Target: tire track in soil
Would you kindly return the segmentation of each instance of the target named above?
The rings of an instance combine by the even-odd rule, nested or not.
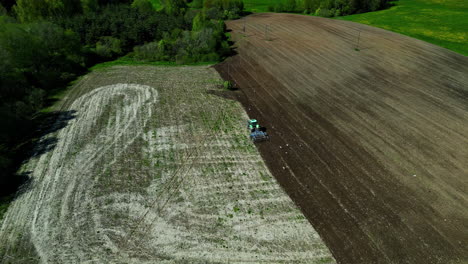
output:
[[[278,94],[282,94],[282,98],[283,104],[283,106],[285,101],[289,102],[289,106],[285,107],[289,109],[296,108],[297,111],[297,109],[290,101],[284,97],[284,93],[280,93]],[[361,212],[357,213],[360,215],[369,215],[366,217],[369,217],[376,212],[372,212],[366,213],[360,205],[356,205],[356,206],[361,207]],[[363,196],[372,196],[376,198],[374,193],[379,191],[374,191],[370,188],[369,191]],[[386,183],[382,183],[375,180],[372,180],[372,184],[377,185],[381,185],[382,187],[386,185]],[[382,206],[388,206],[387,203],[386,205],[382,199],[379,201]],[[289,133],[295,134],[298,138],[298,134],[293,131],[289,131]],[[364,183],[362,187],[362,188],[366,190],[368,189]],[[305,116],[300,117],[303,119],[309,119],[309,117]],[[258,85],[254,87],[257,87],[261,89],[263,87]],[[269,92],[265,90],[262,92],[268,94]],[[362,179],[358,179],[356,180],[362,183]],[[289,119],[293,119],[296,117],[290,116]],[[415,232],[408,227],[410,230],[407,231],[411,232]],[[355,198],[354,198],[350,200],[360,200]],[[392,208],[391,210],[395,211],[399,211],[397,210]],[[279,102],[276,98],[276,103],[280,104],[279,103]],[[302,142],[303,145],[308,145],[304,142]],[[349,194],[354,196],[353,192],[349,192],[352,194]],[[340,161],[341,164],[344,164],[343,161]],[[245,75],[250,75],[247,73],[245,73]],[[255,79],[252,75],[251,78]],[[289,93],[294,94],[292,91]],[[437,232],[437,229],[433,231]],[[269,95],[273,98],[274,96]],[[347,189],[346,187],[343,188]]]
[[[131,144],[135,138],[141,135],[142,131],[130,129],[145,126],[138,121],[148,104],[154,103],[157,98],[157,93],[149,87],[134,85],[118,84],[97,89],[77,99],[69,108],[78,112],[76,119],[71,120],[68,126],[58,132],[56,136],[59,140],[54,150],[34,160],[26,166],[26,170],[31,170],[34,183],[27,197],[23,196],[14,202],[2,226],[1,233],[6,246],[5,254],[9,253],[8,246],[13,246],[17,243],[13,237],[5,238],[9,234],[30,234],[32,242],[39,258],[44,262],[53,262],[58,261],[60,257],[64,257],[61,261],[75,261],[84,257],[80,254],[86,245],[73,245],[75,233],[67,226],[70,222],[81,227],[83,221],[75,216],[80,213],[87,214],[88,207],[81,204],[90,205],[90,188],[89,183],[93,182],[90,174],[96,165],[103,166],[99,162],[115,145],[119,145],[121,152]],[[103,128],[101,133],[92,133],[99,117],[103,115],[103,105],[108,105],[114,98],[123,96],[128,105],[117,114],[116,123],[111,127]],[[20,230],[16,229],[18,219],[26,219],[25,225]],[[59,248],[62,243],[65,247]],[[119,143],[125,137],[125,141]],[[58,246],[51,248],[50,245]]]
[[[352,23],[316,18],[283,14],[261,14],[247,17],[248,37],[242,36],[240,21],[228,21],[228,28],[233,30],[232,35],[237,44],[237,55],[216,67],[223,77],[234,81],[242,90],[237,99],[242,102],[248,113],[271,127],[272,143],[259,145],[262,155],[278,180],[299,206],[324,239],[339,262],[346,263],[441,263],[468,260],[468,250],[462,243],[466,234],[467,215],[462,210],[467,207],[466,187],[468,183],[462,177],[468,170],[462,161],[468,154],[460,151],[454,156],[453,142],[468,144],[465,127],[460,122],[467,118],[466,107],[449,89],[466,89],[468,81],[462,69],[468,70],[468,63],[459,56],[438,47],[397,34]],[[362,56],[355,57],[349,29],[359,29],[376,51],[366,50]],[[446,173],[434,166],[428,167],[427,160],[437,160],[441,155],[433,155],[433,151],[441,151],[456,161],[445,161],[459,170],[450,169],[452,178],[440,177]],[[410,133],[414,135],[410,139],[426,150],[410,151],[400,142]],[[261,39],[262,24],[274,24],[277,31],[270,33],[272,41]],[[401,175],[411,175],[416,167],[419,175],[428,175],[419,186]],[[429,145],[426,140],[443,137],[453,141],[443,141],[451,145]],[[296,146],[286,154],[278,153],[278,146]],[[439,80],[437,75],[450,76],[456,86]],[[394,123],[387,122],[399,116],[407,118]],[[368,71],[374,64],[385,71]],[[431,192],[439,193],[438,203],[432,203],[434,197]],[[426,112],[434,107],[439,110]],[[376,131],[387,131],[379,135]],[[408,131],[403,134],[402,127]]]

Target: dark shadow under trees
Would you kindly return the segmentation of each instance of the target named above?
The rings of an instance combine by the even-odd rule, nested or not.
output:
[[[0,189],[0,196],[11,196],[14,194],[19,195],[25,191],[31,182],[31,172],[19,172],[22,165],[30,159],[42,155],[46,154],[54,149],[59,139],[54,134],[67,126],[70,121],[76,117],[76,111],[71,110],[69,111],[57,111],[46,113],[41,113],[31,120],[31,133],[25,136],[22,144],[20,144],[10,152],[11,160],[10,166],[0,172],[2,181]]]

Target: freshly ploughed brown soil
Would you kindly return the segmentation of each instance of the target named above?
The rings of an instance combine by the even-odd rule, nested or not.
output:
[[[237,54],[215,67],[223,77],[234,82],[240,90],[233,93],[243,104],[251,118],[257,118],[261,124],[267,127],[272,141],[258,144],[258,148],[276,178],[319,233],[339,263],[467,263],[468,256],[468,58],[437,46],[392,32],[355,23],[300,15],[263,13],[227,23]]]

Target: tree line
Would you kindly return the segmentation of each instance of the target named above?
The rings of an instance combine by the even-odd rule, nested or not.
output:
[[[268,10],[272,12],[282,12],[297,13],[312,14],[318,16],[329,17],[333,17],[373,11],[384,9],[390,6],[390,0],[284,0],[284,1],[268,6]]]
[[[206,0],[197,9],[189,8],[186,0],[161,0],[161,9],[155,10],[151,2],[146,0],[0,0],[0,193],[0,197],[14,192],[20,182],[16,172],[21,162],[31,151],[32,144],[38,137],[38,128],[47,116],[52,114],[40,110],[48,103],[50,95],[63,88],[70,82],[86,72],[88,68],[97,63],[125,56],[138,60],[153,61],[171,61],[181,63],[209,61],[218,61],[228,54],[230,50],[224,31],[223,19],[233,19],[243,14],[243,3],[238,0]]]

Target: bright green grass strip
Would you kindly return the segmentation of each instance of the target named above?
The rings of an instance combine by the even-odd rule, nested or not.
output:
[[[468,0],[401,0],[393,3],[397,4],[386,10],[347,16],[336,18],[339,19],[352,21],[378,27],[406,35],[438,45],[462,54],[468,56]]]
[[[91,71],[102,70],[113,66],[122,65],[140,65],[161,66],[191,66],[212,65],[218,63],[216,62],[203,62],[187,64],[179,64],[175,62],[158,61],[156,62],[149,62],[134,60],[130,58],[124,57],[123,57],[116,60],[108,62],[101,63],[94,66],[90,68]]]

